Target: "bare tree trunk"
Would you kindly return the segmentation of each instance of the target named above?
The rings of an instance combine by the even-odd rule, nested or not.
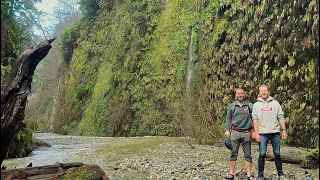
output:
[[[6,78],[4,83],[1,87],[1,155],[0,160],[2,164],[8,150],[8,148],[16,133],[21,130],[22,127],[24,127],[24,112],[28,94],[31,92],[31,87],[32,77],[34,73],[35,69],[38,64],[48,53],[51,48],[51,43],[56,39],[54,38],[45,40],[40,43],[34,48],[23,51],[13,65],[10,72]]]

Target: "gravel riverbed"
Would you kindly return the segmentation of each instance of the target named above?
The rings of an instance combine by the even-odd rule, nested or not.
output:
[[[145,179],[191,179],[195,180],[210,179],[215,179],[219,180],[224,178],[229,172],[229,152],[225,147],[221,147],[204,145],[191,145],[195,148],[193,148],[187,143],[166,143],[161,145],[155,149],[144,149],[145,152],[150,152],[155,155],[131,157],[117,162],[116,167],[117,171],[125,171],[136,170],[147,173],[149,175]],[[295,179],[304,180],[319,179],[319,175],[318,170],[306,170],[297,165],[283,163],[283,167],[288,179]],[[274,162],[267,161],[265,171],[266,179],[278,179]],[[245,179],[246,175],[244,163],[243,153],[239,153],[237,167],[239,174],[235,179]],[[257,145],[253,145],[253,171],[254,175],[257,175],[257,165],[258,149]],[[290,147],[284,147],[282,151],[289,151]]]
[[[121,137],[117,138],[111,137],[101,137],[65,136],[49,133],[40,133],[34,135],[35,138],[47,142],[52,145],[50,148],[42,148],[33,152],[31,156],[24,158],[6,159],[3,164],[9,168],[20,167],[25,167],[29,162],[33,162],[34,166],[39,166],[53,164],[57,162],[65,163],[68,162],[81,162],[91,164],[97,164],[104,170],[111,180],[151,179],[160,180],[221,180],[229,173],[229,157],[230,151],[224,147],[222,142],[216,146],[191,143],[190,139],[175,137],[141,137],[127,138]],[[288,179],[296,180],[319,180],[319,169],[314,170],[304,169],[297,165],[284,163],[283,168]],[[277,174],[274,162],[266,161],[265,174],[267,180],[277,179]],[[239,173],[234,179],[238,180],[246,178],[242,149],[240,149],[237,166]],[[253,174],[257,175],[258,144],[252,144],[253,166]],[[298,154],[307,152],[297,148],[281,146],[281,152],[296,150]]]

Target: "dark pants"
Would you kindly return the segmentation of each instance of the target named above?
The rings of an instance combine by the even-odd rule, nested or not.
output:
[[[280,134],[278,133],[275,133],[271,134],[260,134],[260,138],[261,140],[259,144],[259,150],[260,152],[258,162],[258,177],[263,177],[264,175],[264,171],[265,163],[267,148],[268,141],[271,141],[272,146],[274,155],[275,157],[275,163],[278,174],[278,176],[284,175],[282,168],[282,163],[280,153]]]

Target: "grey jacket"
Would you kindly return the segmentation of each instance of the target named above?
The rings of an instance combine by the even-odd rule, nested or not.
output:
[[[284,113],[278,101],[274,100],[270,95],[268,99],[269,100],[265,101],[260,97],[259,97],[257,102],[253,104],[252,117],[254,122],[258,122],[258,130],[259,134],[264,134],[275,133],[280,132],[280,122],[285,120],[284,119]]]

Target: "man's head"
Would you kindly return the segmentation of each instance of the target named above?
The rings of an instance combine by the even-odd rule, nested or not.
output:
[[[245,99],[245,91],[241,88],[237,88],[235,93],[235,97],[236,101],[238,101],[242,103]]]
[[[259,88],[259,95],[263,100],[267,100],[268,99],[270,94],[269,89],[270,88],[266,85],[261,85]]]

